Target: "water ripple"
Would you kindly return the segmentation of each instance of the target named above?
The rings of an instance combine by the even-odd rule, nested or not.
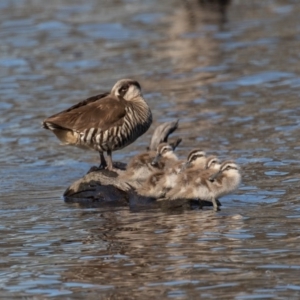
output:
[[[300,5],[292,0],[283,5],[274,0],[252,2],[232,1],[223,14],[200,1],[117,1],[102,3],[93,0],[71,3],[67,0],[39,2],[2,0],[0,4],[0,53],[0,143],[0,191],[1,199],[0,283],[3,298],[46,297],[148,299],[152,298],[207,299],[299,299],[299,216],[300,207],[299,186],[299,147],[298,143],[299,117],[299,20]],[[243,181],[239,190],[221,199],[222,211],[215,214],[211,209],[167,212],[156,209],[137,211],[132,207],[88,208],[64,203],[61,195],[73,181],[83,176],[90,167],[98,162],[98,154],[61,146],[50,133],[40,128],[43,119],[88,97],[110,89],[116,80],[124,77],[133,77],[141,83],[145,97],[153,111],[154,125],[179,118],[179,128],[173,138],[184,138],[177,155],[184,159],[191,148],[200,147],[208,153],[219,156],[221,160],[234,159],[241,166]],[[152,129],[133,144],[114,154],[115,159],[125,161],[147,147]]]

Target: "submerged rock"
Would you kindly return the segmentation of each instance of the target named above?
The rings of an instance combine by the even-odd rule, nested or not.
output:
[[[124,206],[128,206],[133,210],[159,208],[166,210],[190,209],[197,208],[202,208],[205,206],[212,206],[212,202],[183,199],[170,200],[166,199],[158,199],[147,197],[137,194],[132,185],[121,179],[117,173],[105,170],[98,170],[100,171],[90,172],[70,185],[64,193],[63,195],[66,203],[75,203],[83,207]]]

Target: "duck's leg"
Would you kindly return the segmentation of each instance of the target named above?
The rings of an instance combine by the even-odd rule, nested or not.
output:
[[[86,173],[88,174],[92,172],[95,172],[105,169],[107,165],[105,158],[103,154],[104,153],[99,151],[100,159],[100,163],[99,167],[94,166],[90,168],[88,172]]]
[[[107,152],[107,165],[106,170],[109,171],[116,173],[116,174],[113,175],[120,175],[124,173],[124,171],[119,169],[119,168],[113,166],[112,156],[112,152],[113,151],[109,150]]]
[[[107,150],[107,169],[111,171],[114,171],[112,159],[112,154],[111,150]]]
[[[100,162],[99,169],[104,169],[108,166],[107,165],[103,152],[100,152],[99,150],[100,158]]]

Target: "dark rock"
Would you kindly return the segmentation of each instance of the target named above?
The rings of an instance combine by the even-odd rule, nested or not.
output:
[[[70,203],[76,203],[81,204],[85,206],[96,206],[111,205],[115,206],[124,205],[128,205],[129,198],[128,197],[128,191],[130,190],[130,186],[123,182],[118,179],[118,174],[110,171],[104,170],[99,171],[91,172],[87,174],[82,178],[74,182],[71,186],[67,188],[63,195],[65,202]]]

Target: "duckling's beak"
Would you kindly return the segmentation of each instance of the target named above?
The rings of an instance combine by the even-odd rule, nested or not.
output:
[[[153,166],[157,166],[159,161],[161,157],[161,154],[157,154],[153,160],[152,159],[151,165]]]
[[[209,177],[209,181],[214,182],[214,180],[222,173],[219,171],[215,173]]]
[[[188,162],[185,162],[182,166],[180,171],[184,171],[186,169],[190,167],[191,163],[192,162],[186,161]]]

